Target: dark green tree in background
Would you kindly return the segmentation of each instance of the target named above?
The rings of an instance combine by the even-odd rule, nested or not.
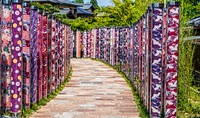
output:
[[[84,3],[84,1],[82,0],[74,0],[74,2],[79,3]]]
[[[91,0],[90,3],[91,4],[96,8],[94,9],[99,9],[99,8],[97,0]]]

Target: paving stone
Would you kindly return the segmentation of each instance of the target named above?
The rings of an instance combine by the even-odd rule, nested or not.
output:
[[[47,105],[43,107],[31,116],[31,118],[139,118],[139,114],[135,102],[134,103],[131,90],[123,78],[115,71],[111,68],[102,63],[88,59],[72,59],[71,61],[73,68],[73,72],[71,80],[65,87],[63,91],[53,100],[50,101]]]

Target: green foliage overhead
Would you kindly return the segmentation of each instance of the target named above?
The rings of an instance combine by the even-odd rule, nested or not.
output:
[[[99,9],[98,3],[97,0],[91,0],[90,3],[91,4],[93,5],[95,9]]]
[[[84,3],[84,1],[82,0],[74,0],[74,2],[79,3]]]
[[[41,10],[42,10],[50,14],[52,14],[56,12],[59,12],[60,11],[59,8],[57,8],[51,5],[52,4],[45,3],[47,4],[43,4],[41,5],[40,3],[36,2],[31,2],[31,5],[36,6]]]

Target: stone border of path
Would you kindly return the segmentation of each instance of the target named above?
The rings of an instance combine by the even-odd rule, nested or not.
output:
[[[133,100],[136,104],[141,118],[149,118],[149,114],[144,104],[143,105],[143,101],[139,94],[136,90],[135,86],[134,86],[129,78],[120,70],[119,70],[115,67],[111,65],[110,64],[98,59],[94,58],[89,58],[92,60],[100,62],[106,65],[107,66],[108,66],[120,74],[124,79],[127,83],[130,88],[131,88],[132,94],[134,98],[134,100]]]
[[[63,83],[62,84],[62,85],[57,88],[55,88],[57,89],[46,97],[48,98],[44,98],[40,101],[33,105],[32,106],[31,108],[25,109],[23,108],[22,110],[21,117],[26,117],[24,118],[31,116],[34,112],[38,112],[36,111],[38,110],[43,106],[47,105],[48,101],[49,102],[57,96],[65,87],[69,82],[71,79],[72,74],[73,70],[71,65],[69,73],[67,77]]]

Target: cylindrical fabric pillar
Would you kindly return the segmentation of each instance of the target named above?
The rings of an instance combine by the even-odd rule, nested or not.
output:
[[[104,48],[103,53],[104,51],[104,57],[103,61],[106,62],[107,62],[107,51],[106,53],[107,49],[107,45],[105,44],[107,44],[108,30],[109,29],[105,28],[104,41]]]
[[[67,51],[67,35],[66,34],[67,30],[67,26],[65,25],[64,24],[64,29],[63,33],[64,37],[63,36],[64,40],[63,38],[64,46],[64,53],[63,51],[64,55],[63,54],[64,58],[63,56],[64,61],[64,80],[67,76],[67,62],[66,58],[67,54],[66,55]]]
[[[101,29],[99,30],[101,30],[100,39],[100,60],[102,60],[103,62],[104,56],[104,35],[105,33],[103,28]]]
[[[33,6],[31,6],[30,16],[31,20],[30,35],[31,39],[30,40],[30,47],[31,65],[30,64],[31,68],[31,82],[30,89],[31,93],[30,98],[31,96],[30,100],[31,98],[31,104],[33,104],[37,102],[37,76],[38,78],[37,73],[37,28],[38,18],[37,7]]]
[[[145,101],[145,89],[146,75],[145,71],[146,67],[146,31],[145,33],[146,29],[146,26],[145,17],[144,14],[141,20],[142,24],[141,29],[142,27],[142,35],[141,33],[142,37],[141,35],[142,39],[141,41],[142,45],[142,48],[141,46],[142,50],[142,82],[141,80],[142,87],[142,91],[141,95],[143,99],[144,103]]]
[[[134,27],[133,33],[134,32],[133,46],[134,50],[133,48],[134,52],[133,50],[133,57],[134,55],[133,60],[134,65],[133,70],[133,77],[138,79],[139,77],[139,57],[138,59],[139,55],[139,49],[138,34],[138,23],[136,23]],[[137,90],[139,89],[138,86],[137,81],[134,81],[135,86]]]
[[[41,22],[43,22],[42,15],[42,11],[40,10],[38,10],[38,21],[37,26],[38,24],[37,29],[37,68],[38,66],[37,71],[38,76],[37,83],[37,99],[38,101],[42,100],[42,88],[43,72],[43,66],[42,51],[42,37],[43,39],[42,34],[42,30],[43,26],[42,28],[43,23]]]
[[[93,45],[93,51],[92,58],[95,58],[96,52],[96,46],[97,36],[96,32],[97,34],[97,29],[93,29],[93,42],[94,40]]]
[[[69,63],[70,65],[69,58],[70,58],[69,53],[69,35],[70,37],[69,32],[69,26],[66,26],[66,57],[65,57],[67,64],[66,62],[66,66],[67,76],[69,73]]]
[[[122,53],[123,41],[123,33],[122,35],[123,31],[122,30],[124,29],[120,28],[119,29],[119,53],[118,54],[119,62],[118,67],[119,65],[119,70],[123,69],[121,68],[122,64],[122,55],[123,57]]]
[[[61,73],[62,69],[61,71],[62,62],[61,64],[62,60],[62,41],[61,43],[62,39],[62,24],[63,23],[59,22],[59,32],[58,45],[58,80],[57,84],[58,82],[57,86],[59,87],[60,86],[61,78]]]
[[[167,37],[166,46],[167,50],[166,55],[166,76],[165,80],[166,82],[166,86],[165,101],[166,99],[165,108],[165,117],[168,118],[177,117],[177,93],[178,87],[177,89],[178,73],[178,44],[179,36],[178,38],[179,30],[179,26],[180,16],[179,12],[180,10],[179,3],[177,2],[169,2],[167,8]]]
[[[100,30],[101,29],[97,28],[96,33],[96,49],[95,47],[96,51],[95,49],[96,53],[95,58],[99,59],[99,55],[100,51],[99,52],[100,46]]]
[[[2,69],[1,65],[2,61],[1,63],[2,59],[0,56],[0,85],[2,84],[1,83],[2,79],[1,81],[2,75],[2,70],[1,67]],[[2,106],[2,101],[1,103],[2,99],[2,97],[1,90],[2,92],[2,87],[1,85],[0,87],[0,109]],[[0,41],[2,41],[2,33],[1,35],[2,29],[2,23],[0,23]],[[0,13],[2,14],[2,0],[0,0]],[[0,55],[2,54],[2,49],[1,51],[2,47],[2,43],[0,43]],[[2,16],[1,14],[0,17],[1,22],[2,20]]]
[[[43,35],[42,38],[43,38],[42,43],[42,51],[43,67],[43,73],[42,88],[42,94],[43,98],[47,97],[47,88],[48,72],[48,65],[47,67],[48,63],[48,40],[47,27],[48,29],[47,22],[48,22],[47,19],[47,13],[44,13],[43,11],[43,15],[42,20],[43,20],[42,35]]]
[[[133,52],[134,49],[133,44],[134,42],[133,41],[134,35],[133,30],[134,32],[134,28],[135,27],[131,26],[130,31],[130,48],[129,46],[130,50],[129,54],[130,58],[129,60],[130,62],[130,77],[129,75],[131,82],[132,80],[132,84],[134,82],[133,79],[134,75],[133,77],[133,70],[134,66],[133,57],[134,57]]]
[[[87,30],[86,35],[86,56],[88,59],[89,55],[89,32]]]
[[[92,46],[93,42],[92,36],[93,37],[92,29],[89,33],[89,58],[92,58],[92,52],[93,44]]]
[[[47,67],[48,74],[47,89],[48,87],[47,92],[48,96],[51,92],[51,85],[52,77],[51,79],[52,75],[52,65],[51,61],[52,63],[51,50],[51,46],[52,32],[52,15],[50,15],[52,14],[48,15],[48,21],[47,19],[48,23],[47,25],[48,25],[47,35],[48,39],[47,44],[48,42],[47,46],[48,45],[47,51],[48,57],[47,56],[48,60],[48,67],[47,65],[48,69]]]
[[[110,47],[109,49],[110,45],[110,28],[106,28],[105,41],[104,46],[105,44],[105,51],[104,49],[105,53],[104,51],[105,55],[105,60],[104,61],[108,63],[109,63],[110,58],[109,54],[110,56]]]
[[[52,29],[51,33],[52,31],[51,47],[51,91],[52,93],[55,89],[55,52],[56,46],[55,41],[56,43],[56,22],[54,18],[52,20],[52,25],[51,29],[52,27],[51,31]]]
[[[125,45],[126,43],[125,48],[125,53],[126,51],[125,57],[125,61],[126,59],[125,64],[125,73],[128,78],[129,78],[130,72],[130,54],[129,56],[130,50],[130,27],[127,27],[126,30],[125,37],[126,41]]]
[[[112,27],[110,30],[110,62],[108,62],[112,65],[113,65],[113,61],[114,47],[114,31],[113,33],[114,29]]]
[[[87,55],[87,31],[84,31],[83,41],[84,47],[84,56],[86,59]]]
[[[151,109],[150,116],[153,117],[161,117],[161,109],[162,111],[161,104],[161,98],[162,80],[162,51],[163,33],[163,9],[164,5],[162,4],[153,4],[152,6],[153,8],[152,13],[153,11],[152,28],[152,65],[151,70],[152,68],[151,79]]]
[[[61,54],[60,65],[61,65],[60,69],[61,67],[60,74],[61,83],[63,83],[65,79],[65,77],[64,74],[65,76],[64,72],[65,74],[64,67],[65,61],[64,60],[64,56],[65,52],[64,54],[65,50],[64,52],[65,48],[64,49],[65,45],[65,28],[64,24],[61,24],[61,44],[60,49],[61,47],[60,56]]]
[[[23,15],[22,17],[23,21],[22,38],[22,44],[23,60],[23,65],[22,63],[23,69],[23,83],[22,100],[23,106],[26,108],[30,107],[30,73],[31,75],[30,69],[31,71],[30,66],[30,4],[28,3],[23,3]]]
[[[141,37],[142,32],[141,29],[142,31],[141,25],[142,23],[140,19],[138,22],[138,80],[141,81],[142,81],[142,35]],[[142,87],[141,83],[137,83],[140,84],[138,86],[138,90],[141,96],[141,89],[142,91],[141,87]]]
[[[80,40],[80,31],[78,29],[76,32],[76,58],[80,58],[80,50],[81,52],[80,45],[81,47]]]
[[[12,20],[11,11],[12,13],[11,6],[11,1],[7,0],[3,0],[2,5],[2,14],[1,29],[2,27],[0,34],[1,32],[2,39],[1,37],[2,42],[1,47],[2,45],[1,52],[1,79],[0,83],[1,89],[0,94],[3,96],[1,96],[2,101],[1,100],[0,102],[2,102],[2,107],[5,110],[10,109],[10,101],[11,97],[10,95],[11,77],[11,61],[12,63],[11,56],[11,29],[12,25],[11,20]]]
[[[115,36],[114,49],[114,66],[117,66],[119,62],[119,55],[118,57],[119,53],[119,28],[117,28],[119,27],[115,28]]]
[[[22,9],[21,0],[13,0],[12,3],[12,48],[11,52],[12,56],[11,73],[12,73],[11,78],[11,112],[15,114],[15,115],[20,112],[21,112],[22,102],[21,104],[22,92]]]
[[[59,64],[58,66],[59,54],[59,39],[60,29],[59,24],[60,24],[58,20],[56,20],[56,25],[55,36],[56,34],[55,39],[55,61],[54,59],[55,63],[55,88],[59,87],[58,86],[59,80],[58,72],[59,74],[59,66],[58,68]]]
[[[122,72],[126,74],[126,55],[127,51],[126,46],[126,40],[127,42],[126,37],[126,29],[128,28],[124,27],[123,26],[122,33],[122,69],[121,67]]]
[[[147,91],[146,89],[147,93],[146,93],[147,95],[147,103],[146,101],[147,107],[148,112],[150,109],[150,84],[151,72],[151,68],[150,70],[151,66],[151,52],[152,54],[151,49],[152,35],[151,30],[152,32],[152,7],[150,6],[148,7],[147,20],[146,18],[147,22],[147,34],[148,32],[147,36],[148,40],[147,38],[148,42],[147,51],[147,74],[146,72],[147,76]]]

